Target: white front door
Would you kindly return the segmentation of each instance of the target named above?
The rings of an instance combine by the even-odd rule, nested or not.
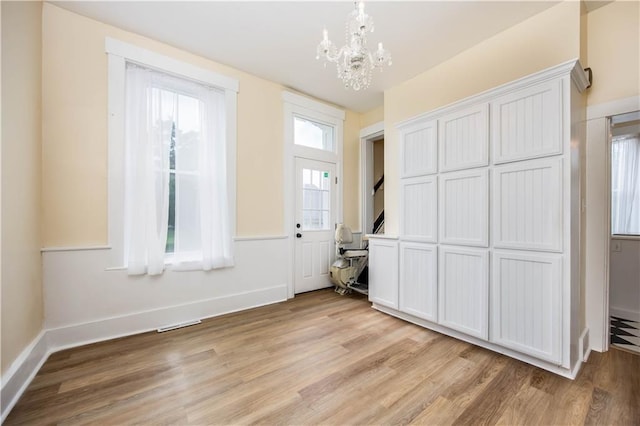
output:
[[[295,244],[295,274],[294,285],[295,293],[305,292],[330,287],[329,268],[335,257],[334,237],[336,218],[336,164],[295,157],[295,164]]]

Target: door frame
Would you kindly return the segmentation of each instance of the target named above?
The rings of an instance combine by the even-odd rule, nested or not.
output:
[[[337,167],[335,163],[301,157],[295,157],[295,174],[294,181],[296,185],[294,201],[295,207],[294,211],[296,227],[296,233],[302,233],[302,238],[293,237],[294,253],[294,294],[302,293],[332,286],[330,279],[330,267],[335,259],[335,230],[330,227],[331,223],[337,223],[337,184],[334,180],[337,175]],[[330,204],[329,226],[325,229],[304,229],[304,217],[303,213],[304,201],[304,186],[302,170],[309,168],[315,170],[329,172]],[[312,243],[312,250],[314,254],[312,258],[312,280],[318,287],[308,282],[304,277],[304,267],[303,248],[306,243]],[[325,265],[322,261],[322,244],[317,240],[319,233],[323,236],[322,240],[329,241],[330,248],[328,254],[329,265],[327,265],[326,276],[316,269],[320,264]],[[320,256],[317,260],[314,255]],[[301,227],[297,228],[298,223]]]
[[[370,188],[372,188],[374,183],[373,168],[373,143],[384,138],[384,122],[381,121],[365,128],[360,131],[360,183],[361,205],[361,220],[360,220],[362,236],[371,233],[374,218],[373,205],[373,197],[370,193]]]
[[[597,216],[603,220],[590,220],[587,214],[585,253],[585,308],[586,326],[589,331],[589,348],[599,352],[609,351],[609,297],[610,283],[611,199],[610,152],[611,148],[610,117],[640,109],[640,95],[600,104],[588,106],[586,115],[587,127],[587,166],[585,206],[588,213],[592,209],[602,209]],[[603,265],[590,265],[586,257],[603,260]],[[593,182],[602,180],[604,187],[600,192]],[[592,157],[588,155],[589,151],[593,151]],[[598,241],[598,235],[605,241]]]
[[[335,164],[338,183],[336,189],[336,222],[340,224],[343,220],[343,131],[345,115],[345,111],[321,102],[287,91],[283,91],[282,96],[284,107],[284,138],[283,181],[284,225],[287,238],[287,299],[295,297],[294,279],[295,275],[295,190],[295,157],[327,162]],[[335,143],[334,152],[326,151],[295,145],[293,128],[295,115],[333,126],[335,130]]]

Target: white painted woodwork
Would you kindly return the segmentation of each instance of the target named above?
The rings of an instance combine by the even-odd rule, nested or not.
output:
[[[399,292],[399,310],[420,318],[436,322],[437,318],[437,246],[429,244],[406,242],[400,242],[400,251]]]
[[[429,242],[437,243],[437,208],[438,202],[437,195],[438,191],[437,184],[437,178],[434,176],[427,176],[405,179],[401,179],[401,237],[405,240]]]
[[[488,339],[488,262],[489,254],[487,250],[446,246],[440,246],[438,274],[438,311],[440,324],[470,335],[486,340]]]
[[[562,154],[561,112],[562,96],[561,98],[562,81],[557,79],[510,93],[498,98],[491,103],[493,160],[495,164],[558,154]]]
[[[552,158],[518,162],[503,166],[495,167],[493,183],[493,243],[495,248],[508,248],[528,250],[537,250],[561,252],[563,248],[563,201],[562,180],[563,160],[561,156]]]
[[[437,121],[433,120],[434,121],[422,122],[403,130],[400,137],[401,149],[401,157],[400,177],[404,178],[432,174],[437,173]]]
[[[488,247],[488,170],[484,168],[451,173],[440,174],[439,179],[439,242],[446,244],[466,245],[484,247]]]
[[[438,136],[439,168],[440,172],[487,166],[489,162],[488,136],[488,104],[477,105],[446,115],[438,120]]]
[[[295,210],[296,232],[294,258],[294,289],[295,293],[311,291],[332,286],[329,276],[329,268],[335,257],[335,247],[334,236],[336,219],[337,201],[336,165],[332,163],[295,157]],[[320,216],[310,220],[305,220],[305,213],[326,213],[326,217]],[[307,182],[303,176],[307,176]]]
[[[401,211],[399,218],[400,240],[400,309],[375,304],[376,308],[409,321],[498,351],[568,377],[574,377],[584,359],[584,344],[593,346],[592,339],[580,340],[592,333],[584,327],[581,256],[584,246],[581,178],[584,155],[580,153],[585,137],[585,91],[588,81],[580,63],[570,61],[404,121],[396,125],[401,136],[437,122],[438,164],[436,172],[427,176],[407,178],[401,170],[399,183]],[[425,238],[433,217],[422,209],[416,189],[411,184],[437,181],[437,236],[432,241]],[[412,287],[420,275],[425,281],[437,273],[437,323],[430,319],[423,305],[425,287]],[[430,247],[426,242],[438,244],[437,267],[429,269],[428,254],[415,247]],[[410,155],[403,144],[399,144],[401,158]],[[422,195],[429,192],[420,186]]]
[[[561,363],[562,300],[562,277],[561,272],[562,256],[554,254],[538,254],[526,252],[515,252],[496,250],[493,254],[493,261],[491,291],[491,310],[492,316],[491,341],[529,355],[555,363]]]
[[[398,309],[398,242],[395,240],[370,237],[369,250],[369,300],[374,303],[397,309]]]

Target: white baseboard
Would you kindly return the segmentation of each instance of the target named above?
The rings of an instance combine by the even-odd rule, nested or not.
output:
[[[20,355],[2,377],[1,400],[1,422],[3,422],[33,379],[50,354],[66,349],[79,346],[155,330],[160,327],[189,320],[209,318],[279,302],[287,300],[287,285],[283,284],[278,286],[251,291],[175,306],[63,327],[44,330],[34,340]]]
[[[374,303],[372,307],[380,311],[412,323],[458,339],[508,356],[570,379],[574,380],[582,366],[582,361],[580,358],[572,368],[568,368],[538,359],[498,345],[448,328],[396,310]]]
[[[24,392],[48,357],[49,353],[46,331],[42,330],[38,335],[21,353],[2,376],[1,380],[0,401],[1,416],[0,423],[4,422],[7,416]]]
[[[121,337],[152,331],[167,325],[218,316],[233,312],[249,309],[286,300],[286,284],[279,286],[241,293],[175,306],[110,318],[47,330],[47,335],[50,347],[55,351]]]
[[[610,306],[610,310],[609,315],[625,319],[631,321],[640,322],[640,312],[612,306]]]

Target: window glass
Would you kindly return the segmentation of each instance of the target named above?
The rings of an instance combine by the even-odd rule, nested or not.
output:
[[[626,135],[613,138],[611,156],[611,206],[612,234],[619,235],[640,235],[640,135]]]
[[[309,230],[331,230],[330,217],[330,184],[331,176],[329,171],[316,170],[310,169],[302,169],[303,179],[303,220],[302,229],[306,231]]]
[[[332,126],[312,121],[302,117],[294,116],[294,142],[295,144],[326,151],[335,151],[334,140],[334,130]]]
[[[153,69],[126,63],[127,92],[126,115],[128,168],[126,172],[129,209],[133,213],[127,217],[129,229],[139,228],[146,223],[155,223],[157,231],[148,238],[139,238],[129,233],[129,253],[141,253],[142,260],[151,258],[145,251],[153,254],[154,271],[160,270],[166,258],[183,268],[189,262],[210,262],[203,257],[214,259],[209,254],[217,253],[211,248],[216,244],[224,244],[224,240],[216,235],[221,222],[228,223],[225,210],[226,192],[222,190],[214,191],[210,188],[227,187],[224,167],[215,167],[224,155],[225,136],[224,131],[224,93],[217,89]],[[153,177],[139,171],[145,171],[152,165]],[[154,188],[155,194],[149,194],[148,187]],[[223,231],[230,238],[229,229]],[[151,164],[145,158],[152,158]],[[129,255],[129,264],[133,264]]]

